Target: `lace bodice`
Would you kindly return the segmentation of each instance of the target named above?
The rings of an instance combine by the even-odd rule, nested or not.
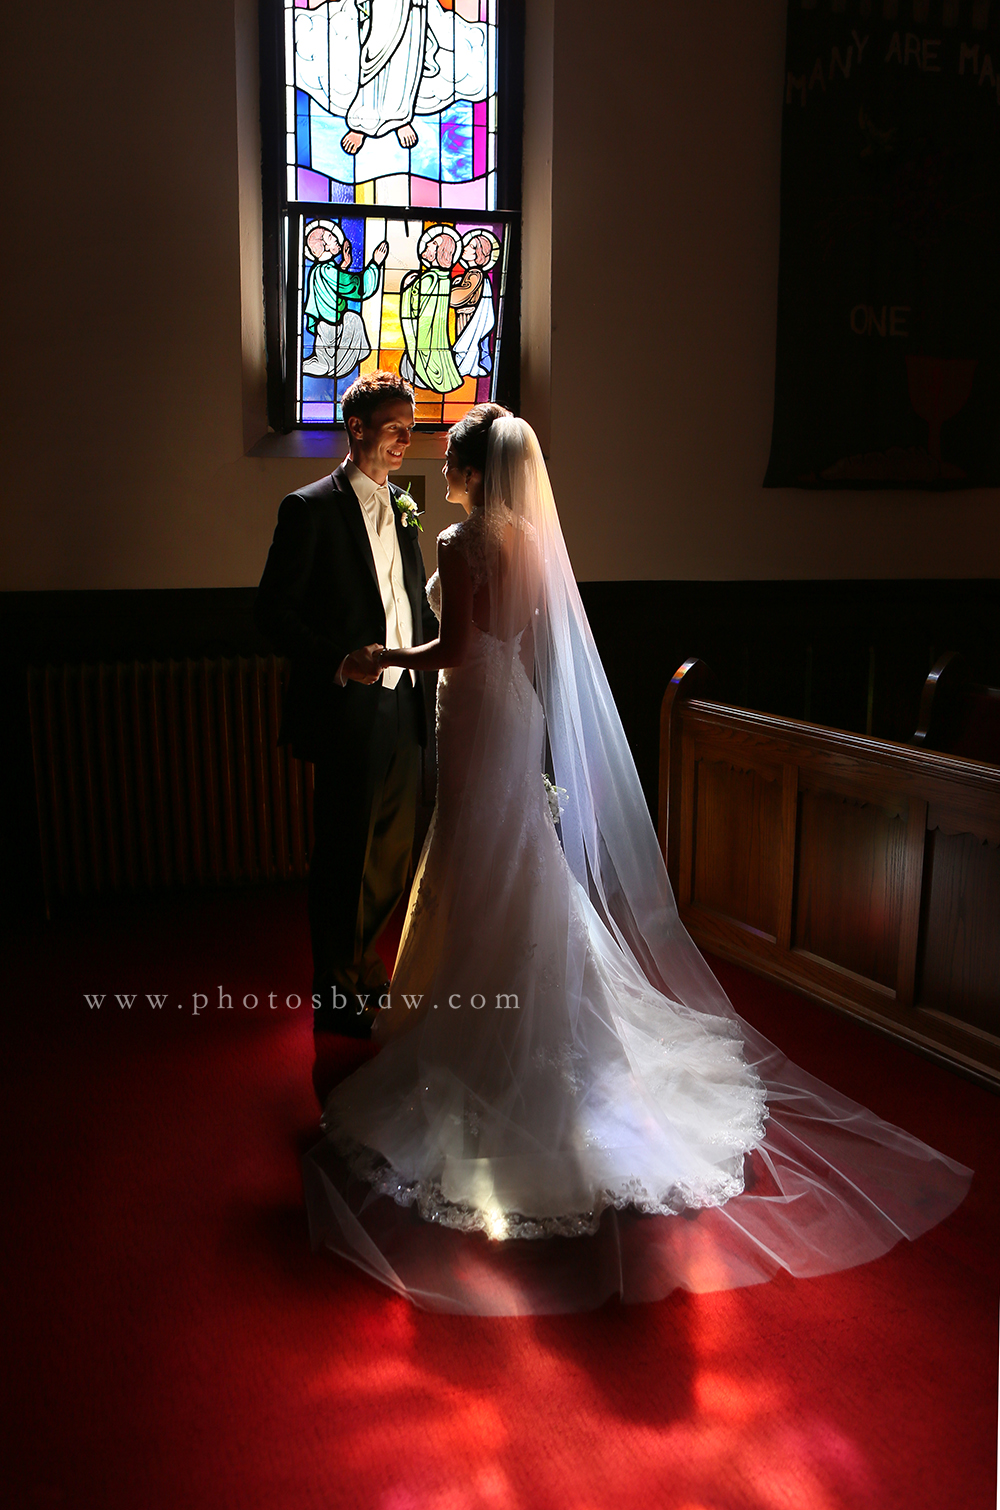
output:
[[[469,566],[474,589],[478,589],[487,580],[491,538],[491,533],[484,509],[475,510],[464,519],[450,526],[439,534],[438,542],[457,543]],[[427,583],[426,594],[430,606],[436,617],[440,620],[441,596],[439,572],[435,571]]]

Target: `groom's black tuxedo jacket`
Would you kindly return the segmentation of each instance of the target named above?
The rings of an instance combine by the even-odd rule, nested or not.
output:
[[[255,621],[279,653],[291,658],[291,676],[285,693],[280,742],[291,744],[295,756],[312,761],[334,757],[345,740],[357,745],[368,739],[382,686],[349,682],[341,689],[334,680],[343,658],[359,647],[386,640],[386,619],[362,507],[341,466],[330,476],[290,493],[280,505],[276,529],[256,598]],[[390,483],[404,579],[411,608],[415,645],[435,637],[438,628],[425,598],[425,575],[415,526],[404,526],[396,500],[401,491]],[[421,742],[426,742],[426,718],[420,676],[413,694]]]

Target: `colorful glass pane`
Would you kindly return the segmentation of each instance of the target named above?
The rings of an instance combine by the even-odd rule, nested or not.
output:
[[[285,0],[285,31],[287,178],[289,200],[483,210],[496,209],[497,0]]]
[[[341,420],[340,397],[357,377],[380,369],[397,370],[414,385],[417,423],[450,425],[471,405],[494,397],[498,334],[503,302],[508,228],[505,221],[491,217],[422,219],[403,216],[366,216],[348,211],[342,215],[298,214],[297,337],[295,359],[297,397],[296,418],[299,423],[333,423]]]

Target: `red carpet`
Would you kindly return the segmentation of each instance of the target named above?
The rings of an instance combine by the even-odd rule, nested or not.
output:
[[[135,904],[28,930],[5,948],[8,1087],[4,1101],[8,1182],[3,1504],[92,1510],[549,1510],[986,1510],[995,1497],[1000,1100],[844,1019],[725,965],[718,970],[741,1012],[808,1068],[977,1170],[970,1197],[942,1227],[861,1270],[803,1283],[779,1278],[762,1287],[569,1317],[492,1320],[423,1315],[352,1270],[308,1251],[297,1159],[315,1134],[310,1021],[283,1001],[308,987],[304,896],[280,891]],[[99,1012],[89,1009],[83,993],[106,993]],[[130,1010],[117,1006],[113,993],[138,994]],[[206,1010],[192,1014],[193,992],[208,996]],[[218,1009],[219,983],[234,1006]],[[144,994],[167,993],[159,1011]]]

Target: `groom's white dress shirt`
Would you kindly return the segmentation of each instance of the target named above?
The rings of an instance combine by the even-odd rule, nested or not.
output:
[[[377,484],[350,460],[345,463],[345,475],[360,503],[373,555],[386,621],[386,649],[411,648],[413,643],[412,613],[405,585],[394,516],[388,486]],[[394,688],[404,673],[403,668],[386,666],[382,675],[383,687]],[[345,685],[344,668],[346,656],[338,671],[336,680],[339,685]],[[407,673],[414,683],[413,671]]]

